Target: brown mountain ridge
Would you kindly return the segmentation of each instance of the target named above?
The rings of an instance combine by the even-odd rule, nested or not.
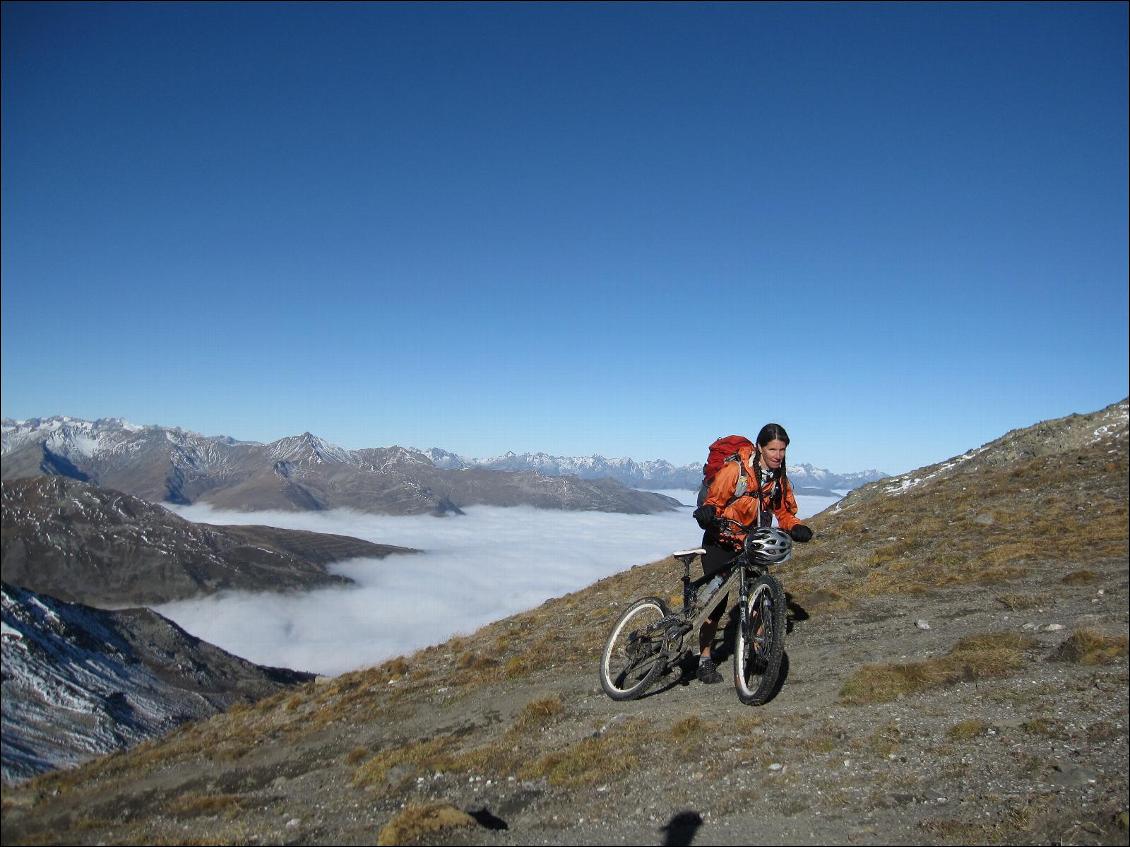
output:
[[[326,564],[351,558],[381,558],[417,551],[345,536],[264,526],[200,524],[188,521],[157,505],[124,493],[61,476],[42,476],[0,482],[3,510],[0,549],[4,581],[65,600],[103,607],[151,605],[227,590],[292,591],[352,583],[351,579],[327,572]]]
[[[1045,422],[920,472],[867,485],[810,521],[818,536],[779,571],[790,597],[787,676],[777,697],[761,708],[742,707],[731,688],[671,676],[638,701],[613,703],[598,688],[596,658],[613,620],[638,595],[675,593],[680,567],[673,558],[636,566],[579,591],[408,657],[316,682],[177,730],[167,738],[5,791],[3,842],[19,843],[588,844],[629,843],[945,844],[994,843],[1126,844],[1128,813],[1128,616],[1127,403],[1123,401],[1098,412]]]

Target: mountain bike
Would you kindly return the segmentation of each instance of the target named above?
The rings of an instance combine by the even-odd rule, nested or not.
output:
[[[726,564],[720,586],[700,593],[700,588],[711,580],[713,575],[691,580],[691,563],[706,552],[701,548],[672,553],[683,563],[682,608],[673,611],[659,597],[647,596],[633,602],[614,625],[601,656],[599,675],[602,688],[613,700],[639,699],[656,680],[680,665],[689,650],[698,648],[697,634],[707,616],[730,591],[738,590],[738,619],[733,652],[734,683],[740,701],[748,705],[762,705],[774,696],[783,658],[786,627],[786,597],[780,580],[768,571],[771,564],[781,564],[791,556],[791,539],[779,529],[760,529],[747,533],[742,550]],[[767,557],[762,542],[771,532],[775,551]]]

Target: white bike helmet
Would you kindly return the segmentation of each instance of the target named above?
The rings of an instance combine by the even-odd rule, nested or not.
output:
[[[777,528],[764,527],[754,530],[747,535],[745,541],[745,550],[754,562],[769,564],[779,564],[785,562],[791,555],[793,542],[788,534]]]

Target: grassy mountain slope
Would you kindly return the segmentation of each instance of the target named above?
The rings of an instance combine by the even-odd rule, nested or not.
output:
[[[183,728],[166,739],[4,792],[3,843],[393,843],[508,844],[689,843],[1127,843],[1128,706],[1127,405],[1019,430],[951,462],[866,486],[810,522],[818,535],[780,571],[791,599],[787,678],[778,697],[759,709],[741,706],[731,687],[667,678],[642,700],[616,704],[601,694],[595,673],[598,653],[611,623],[635,596],[675,593],[680,569],[674,558],[635,567],[579,591],[413,655],[327,680]]]

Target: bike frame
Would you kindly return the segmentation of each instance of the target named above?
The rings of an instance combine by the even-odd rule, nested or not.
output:
[[[680,643],[677,649],[671,652],[672,657],[679,655],[682,651],[681,639],[688,633],[699,631],[718,602],[730,591],[736,587],[738,592],[740,615],[739,625],[745,628],[748,624],[748,604],[750,576],[760,575],[761,571],[748,561],[744,553],[739,553],[726,565],[730,570],[730,574],[717,589],[701,602],[701,606],[691,618],[687,616],[699,601],[696,596],[696,589],[713,577],[705,576],[697,580],[691,580],[690,571],[692,561],[703,554],[697,552],[676,556],[683,562],[684,572],[682,577],[683,589],[683,607],[677,614],[683,617],[684,624],[681,628]]]

